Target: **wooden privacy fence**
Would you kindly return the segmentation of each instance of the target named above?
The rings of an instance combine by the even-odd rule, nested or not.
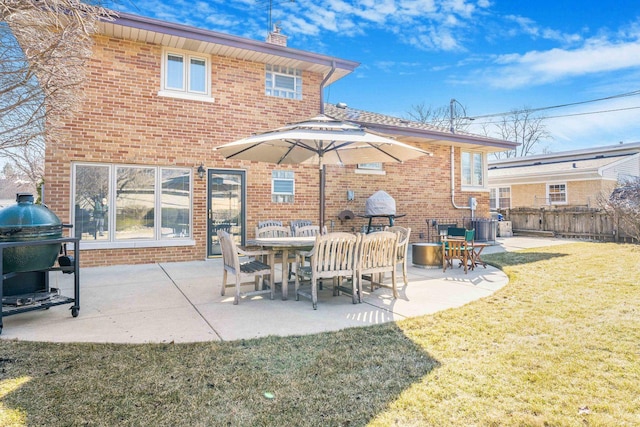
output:
[[[576,238],[603,241],[630,242],[634,241],[633,237],[626,235],[613,218],[601,209],[580,207],[552,208],[518,208],[501,210],[505,220],[511,221],[514,233],[525,233],[529,232],[533,234],[550,235],[567,238]]]

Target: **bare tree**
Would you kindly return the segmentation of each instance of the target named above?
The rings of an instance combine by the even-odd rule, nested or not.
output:
[[[551,139],[551,135],[546,129],[543,116],[536,116],[532,110],[526,107],[518,110],[513,110],[511,113],[500,116],[498,121],[481,124],[484,135],[499,138],[503,140],[520,143],[518,147],[512,150],[494,153],[495,159],[503,158],[520,157],[533,154],[540,143],[547,139]]]
[[[92,54],[92,34],[96,31],[99,20],[109,20],[113,18],[113,13],[97,5],[87,4],[77,0],[0,0],[0,158],[4,158],[12,163],[35,183],[43,177],[44,144],[56,144],[64,121],[76,112],[81,100],[80,88],[85,78],[85,64]]]
[[[636,242],[640,242],[640,177],[636,177],[627,180],[619,185],[609,196],[599,197],[598,201],[600,205],[613,219],[618,228],[618,238],[622,233],[633,238]]]
[[[458,105],[456,100],[450,105],[439,107],[428,106],[423,102],[417,104],[411,105],[410,109],[407,113],[405,118],[411,120],[426,124],[430,124],[436,127],[449,130],[452,126],[457,131],[465,131],[469,126],[470,122],[466,113],[466,108]],[[458,109],[462,108],[464,114],[459,114]]]

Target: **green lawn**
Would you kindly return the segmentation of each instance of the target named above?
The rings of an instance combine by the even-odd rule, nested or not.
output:
[[[0,425],[264,426],[626,426],[640,426],[640,246],[629,245],[578,243],[484,257],[510,276],[510,284],[492,296],[457,309],[396,323],[307,336],[218,343],[143,345],[61,344],[0,341]]]

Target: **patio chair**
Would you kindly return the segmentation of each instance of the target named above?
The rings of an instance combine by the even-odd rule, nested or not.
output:
[[[397,260],[396,264],[402,264],[403,278],[405,286],[408,285],[407,270],[407,259],[408,247],[411,230],[411,228],[406,228],[399,226],[394,226],[388,227],[386,231],[394,232],[398,234],[398,241]]]
[[[471,245],[465,240],[450,240],[442,241],[443,267],[443,272],[446,272],[446,268],[453,268],[453,261],[457,260],[461,261],[459,267],[464,265],[465,274],[467,274],[469,266],[469,261],[471,261],[470,269],[474,269],[473,258],[473,250]]]
[[[223,230],[219,230],[217,234],[220,242],[224,268],[223,279],[221,290],[221,295],[224,296],[226,287],[235,287],[234,305],[238,305],[240,297],[246,297],[270,293],[272,299],[274,299],[273,273],[273,252],[266,250],[245,250],[237,246],[231,235]],[[248,279],[252,279],[255,287],[254,291],[241,292],[241,284],[248,283]],[[270,284],[269,289],[264,289],[264,276],[269,274],[270,280]],[[267,257],[268,263],[264,263],[256,259],[259,255]],[[235,277],[235,283],[228,284],[228,277],[229,273]],[[240,262],[240,256],[254,257],[255,258]]]
[[[285,226],[281,225],[266,225],[261,227],[260,226],[256,227],[255,232],[256,239],[257,238],[288,237],[292,236],[289,228]],[[292,272],[291,265],[295,260],[295,256],[292,252],[288,257],[289,268],[287,276],[290,281],[292,277]],[[281,262],[282,258],[282,252],[276,252],[274,256],[274,260]],[[283,272],[283,278],[285,273]]]
[[[361,302],[363,287],[362,283],[364,276],[369,276],[371,288],[371,292],[375,291],[375,286],[382,287],[386,287],[392,289],[394,299],[398,297],[396,282],[396,269],[398,245],[398,234],[390,231],[382,231],[363,235],[359,246],[357,274],[358,276],[358,298]],[[392,281],[391,285],[384,284],[384,273],[390,272],[392,276]]]
[[[319,226],[315,225],[306,225],[304,226],[299,226],[295,228],[294,236],[298,237],[302,237],[315,236],[319,234],[323,234],[327,234],[327,228],[323,226],[323,232],[321,233],[320,232]]]
[[[262,228],[268,226],[282,226],[283,224],[283,222],[278,220],[267,220],[263,221],[259,221],[257,226],[258,228]]]
[[[255,237],[258,238],[285,237],[291,237],[291,232],[289,228],[285,226],[279,225],[270,225],[261,227],[259,226],[255,228]]]
[[[299,227],[307,226],[312,225],[312,221],[304,219],[305,220],[292,220],[290,223],[291,232],[293,236],[296,236],[296,229]]]
[[[334,281],[334,295],[337,295],[343,278],[350,278],[352,286],[351,291],[353,304],[357,303],[356,274],[356,252],[361,236],[349,233],[335,232],[316,236],[314,247],[311,251],[299,251],[296,255],[295,286],[296,300],[301,296],[311,299],[314,311],[317,307],[318,281],[329,278]],[[310,293],[300,288],[300,280],[309,280],[311,288]],[[305,266],[303,260],[309,256],[311,265]]]

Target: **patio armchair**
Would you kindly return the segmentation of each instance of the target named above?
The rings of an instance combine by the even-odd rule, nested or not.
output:
[[[386,231],[394,232],[398,234],[398,241],[397,258],[396,265],[402,265],[403,279],[405,286],[408,285],[407,270],[407,258],[409,241],[411,230],[411,228],[407,228],[399,226],[390,226],[392,227],[387,227]]]
[[[294,236],[299,237],[304,237],[315,236],[319,234],[327,234],[327,230],[326,226],[323,227],[323,231],[324,232],[320,233],[320,229],[318,225],[307,225],[303,226],[299,226],[295,228]]]
[[[266,227],[269,226],[282,226],[283,224],[283,222],[278,220],[267,220],[263,221],[259,221],[257,227],[260,228]]]
[[[290,221],[290,226],[292,235],[296,237],[296,229],[300,227],[308,226],[312,225],[312,221],[304,219],[305,220],[294,220]]]
[[[256,238],[290,237],[291,233],[290,228],[282,225],[265,225],[261,227],[259,225],[255,230],[255,234]],[[288,258],[289,266],[289,270],[287,274],[289,280],[291,280],[292,275],[291,264],[295,259],[295,254],[290,254]],[[275,256],[274,261],[282,261],[282,252],[276,252],[274,256]],[[284,278],[285,273],[283,270],[282,274]]]
[[[274,274],[273,265],[273,252],[266,250],[246,250],[237,246],[232,236],[223,230],[219,230],[217,234],[220,242],[224,268],[223,279],[221,290],[221,295],[224,296],[226,287],[235,287],[234,305],[238,305],[240,297],[246,297],[270,293],[272,300],[274,297],[274,291],[273,280]],[[241,284],[248,283],[248,279],[252,279],[255,287],[254,291],[241,292]],[[264,288],[264,276],[269,274],[270,282],[269,290]],[[235,277],[235,282],[228,285],[228,277],[229,273]],[[256,257],[263,256],[267,258],[269,264],[259,261]],[[244,261],[240,262],[240,256],[254,257]]]
[[[363,281],[363,276],[369,276],[371,288],[371,292],[375,291],[375,286],[382,287],[386,287],[392,289],[394,299],[398,297],[396,282],[396,269],[398,245],[398,234],[390,231],[381,231],[362,235],[359,247],[357,263],[358,262],[357,272],[358,280],[358,300],[362,301]],[[384,273],[390,272],[392,276],[392,281],[391,285],[384,284]]]
[[[356,251],[360,241],[360,236],[349,233],[336,232],[316,236],[314,247],[311,251],[300,251],[296,253],[295,287],[296,301],[301,296],[311,299],[314,311],[317,307],[318,283],[323,279],[332,279],[334,283],[334,295],[337,295],[343,278],[351,278],[351,291],[353,304],[357,303],[356,274]],[[310,292],[300,288],[300,280],[310,280]],[[304,266],[304,258],[310,258],[310,265]]]
[[[460,260],[460,266],[464,266],[464,271],[466,275],[469,267],[473,270],[474,269],[473,256],[474,252],[471,244],[463,239],[450,239],[448,240],[443,240],[442,245],[442,252],[443,256],[442,260],[443,264],[443,272],[446,272],[446,268],[453,268],[453,260]]]

